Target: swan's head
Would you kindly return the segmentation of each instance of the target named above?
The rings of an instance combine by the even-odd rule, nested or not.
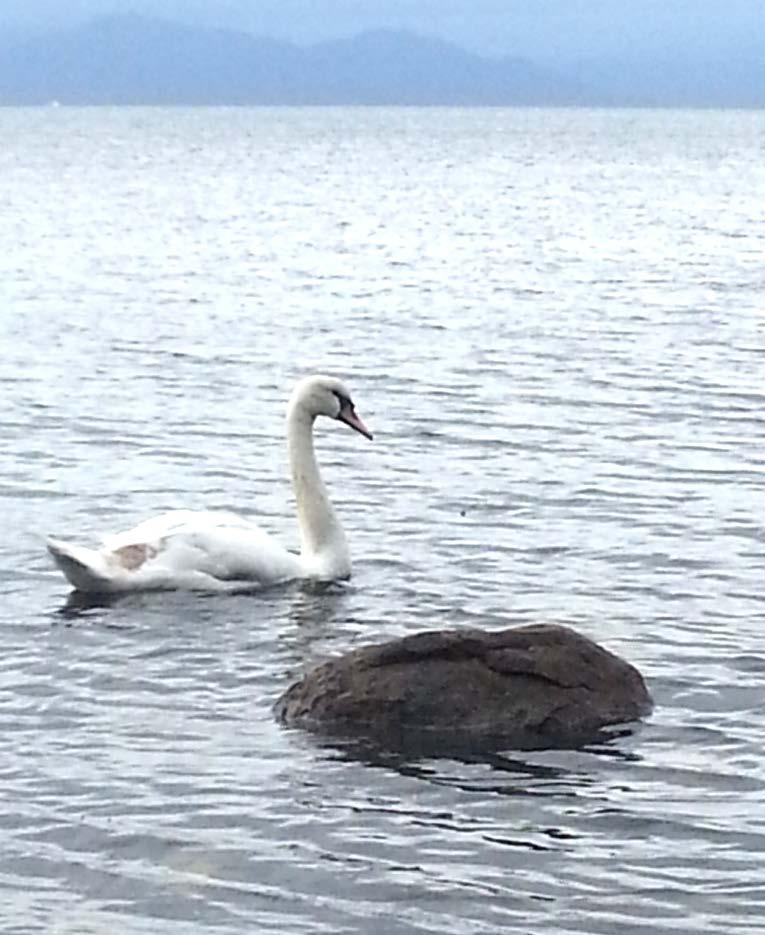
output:
[[[316,375],[302,379],[296,386],[290,400],[289,411],[299,408],[312,419],[321,415],[343,422],[369,439],[374,438],[356,412],[350,392],[343,382],[330,376]]]

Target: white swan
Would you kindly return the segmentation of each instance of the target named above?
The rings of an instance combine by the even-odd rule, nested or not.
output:
[[[100,594],[140,590],[168,589],[231,590],[244,584],[263,585],[299,578],[336,579],[350,576],[350,557],[344,534],[320,476],[313,445],[313,422],[319,414],[342,421],[369,439],[373,437],[355,411],[349,391],[340,380],[325,376],[310,376],[298,382],[291,396],[287,414],[288,449],[292,483],[296,500],[301,539],[300,555],[286,550],[254,523],[228,512],[172,511],[144,522],[130,530],[108,538],[98,551],[50,538],[46,544],[58,567],[77,591]]]

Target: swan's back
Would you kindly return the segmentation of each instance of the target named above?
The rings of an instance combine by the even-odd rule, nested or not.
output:
[[[285,550],[265,531],[255,524],[232,513],[220,511],[203,512],[178,510],[152,518],[127,531],[108,537],[100,550],[87,549],[54,539],[48,541],[49,552],[74,588],[87,593],[117,593],[125,591],[173,588],[180,587],[205,590],[229,590],[248,584],[256,586],[290,579],[299,575],[301,570],[298,556]]]

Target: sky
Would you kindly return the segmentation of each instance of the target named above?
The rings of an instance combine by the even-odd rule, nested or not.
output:
[[[731,56],[765,55],[765,0],[67,0],[3,0],[0,10],[0,29],[71,25],[100,14],[131,11],[196,24],[223,26],[304,43],[353,34],[376,27],[403,28],[445,38],[483,54],[524,56],[543,63],[566,64],[585,59],[689,58],[712,61]]]

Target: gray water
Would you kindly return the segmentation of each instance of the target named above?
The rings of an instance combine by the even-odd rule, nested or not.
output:
[[[51,110],[0,110],[1,505],[0,570],[0,928],[3,933],[460,933],[765,932],[765,599],[765,324],[765,113],[460,110]],[[337,749],[273,723],[270,704],[304,666],[333,652],[433,626],[569,623],[640,667],[658,704],[654,716],[633,734],[587,751],[507,753],[466,762]],[[292,585],[249,596],[147,595],[100,606],[73,606],[41,543],[47,533],[87,543],[170,507],[225,508],[256,516],[287,545],[298,544],[283,441],[285,400],[295,378],[318,369],[345,376],[374,443],[328,421],[317,425],[319,455],[355,557],[351,583],[320,590]]]

